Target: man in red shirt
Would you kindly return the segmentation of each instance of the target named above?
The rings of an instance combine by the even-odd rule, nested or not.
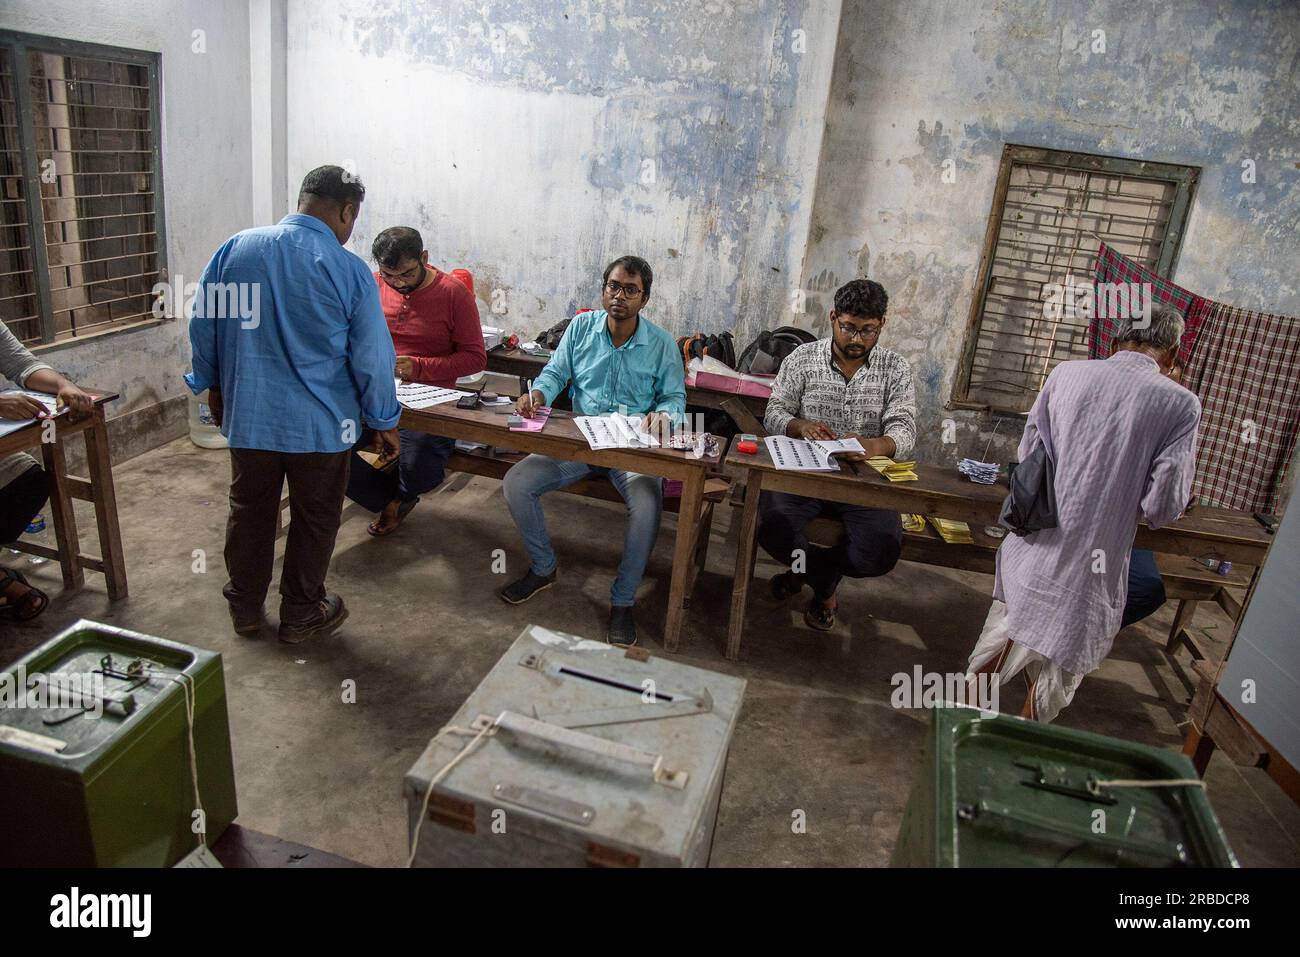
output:
[[[372,254],[379,268],[375,275],[385,316],[397,355],[395,375],[402,380],[453,389],[458,378],[479,373],[486,368],[486,355],[475,297],[460,281],[430,265],[418,230],[398,226],[384,230],[374,239]],[[446,462],[454,448],[454,440],[417,431],[400,430],[400,458],[396,468],[381,471],[364,462],[354,452],[347,497],[380,515],[369,527],[370,535],[381,536],[394,532],[422,495],[442,482]],[[355,450],[371,449],[372,437],[364,433]]]

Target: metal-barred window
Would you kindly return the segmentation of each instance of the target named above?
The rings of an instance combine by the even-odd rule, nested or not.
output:
[[[159,133],[159,75],[157,54],[0,31],[0,318],[25,345],[41,345],[152,318],[154,284],[166,277]]]
[[[1009,412],[1028,412],[1049,372],[1061,361],[1088,357],[1086,290],[1091,289],[1097,250],[1101,242],[1167,277],[1174,269],[1199,169],[1189,167],[1009,145],[1004,150],[961,359],[951,405]]]

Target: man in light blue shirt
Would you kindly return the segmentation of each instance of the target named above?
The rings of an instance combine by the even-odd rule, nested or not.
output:
[[[298,210],[274,226],[243,230],[218,248],[200,278],[190,318],[193,371],[184,378],[195,395],[208,390],[212,412],[230,446],[232,477],[225,557],[229,581],[223,590],[238,634],[255,634],[261,629],[263,604],[272,576],[276,522],[282,485],[288,479],[291,519],[281,580],[280,639],[292,643],[334,630],[348,615],[340,596],[325,592],[324,582],[337,533],[352,449],[364,427],[376,431],[376,450],[389,460],[398,454],[395,354],[372,273],[361,259],[342,247],[350,236],[366,191],[358,179],[338,166],[324,166],[307,173],[300,192]]]
[[[685,411],[684,361],[671,335],[639,314],[651,295],[652,271],[646,260],[627,255],[612,262],[604,271],[603,310],[581,313],[570,322],[554,355],[526,395],[520,397],[516,408],[530,418],[536,408],[549,405],[572,381],[574,410],[581,415],[598,416],[617,412],[646,416],[645,431],[663,430],[670,421],[680,421]],[[623,557],[611,591],[611,607],[607,637],[609,643],[628,646],[636,643],[633,609],[636,592],[657,535],[662,506],[662,484],[660,478],[532,454],[510,469],[504,481],[504,496],[532,560],[528,574],[502,589],[500,595],[507,602],[518,605],[555,582],[558,564],[546,529],[540,496],[594,475],[606,475],[627,504],[628,516]]]

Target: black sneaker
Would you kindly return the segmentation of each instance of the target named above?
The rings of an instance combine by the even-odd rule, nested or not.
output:
[[[261,629],[264,623],[264,615],[259,611],[255,616],[238,612],[232,605],[229,610],[235,633],[242,636],[256,635]]]
[[[521,604],[527,601],[539,592],[548,588],[555,583],[558,569],[546,576],[538,576],[530,570],[521,578],[502,588],[498,593],[501,598],[508,603],[516,605]]]
[[[294,644],[300,643],[313,636],[326,635],[338,628],[348,618],[348,612],[341,597],[336,594],[328,594],[319,604],[319,615],[300,623],[281,623],[278,632],[279,639],[287,643]]]
[[[634,607],[618,607],[611,607],[607,632],[607,642],[612,645],[624,647],[630,647],[637,644],[637,636],[634,621]]]
[[[787,571],[773,576],[770,580],[770,589],[772,597],[779,601],[784,601],[801,593],[805,580],[805,576],[791,571]]]
[[[246,636],[258,633],[265,621],[261,604],[255,611],[251,611],[244,607],[238,607],[232,599],[232,585],[228,582],[223,588],[222,592],[228,603],[228,609],[236,634]]]

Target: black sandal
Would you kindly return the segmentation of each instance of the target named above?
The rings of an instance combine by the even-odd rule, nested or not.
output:
[[[805,623],[810,627],[822,631],[829,631],[834,627],[837,608],[837,604],[826,605],[819,599],[814,597],[810,602],[804,614]]]
[[[6,600],[0,607],[0,616],[22,622],[30,621],[42,613],[49,606],[49,598],[44,592],[30,584],[21,572],[0,566],[0,596]],[[16,586],[21,590],[18,595],[12,594]]]

